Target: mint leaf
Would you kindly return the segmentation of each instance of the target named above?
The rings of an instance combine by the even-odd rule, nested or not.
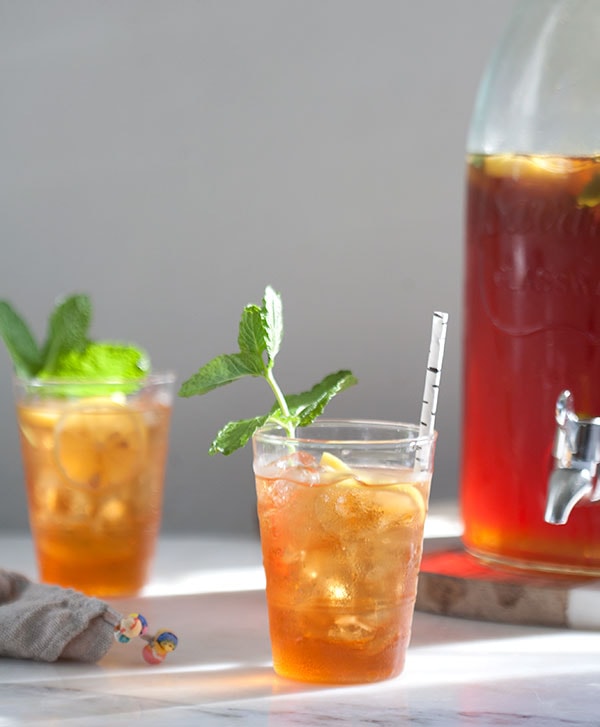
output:
[[[209,450],[209,454],[214,454],[219,453],[227,455],[244,446],[249,440],[257,429],[265,423],[270,415],[263,415],[248,419],[230,422],[223,427],[218,433]]]
[[[266,350],[265,331],[261,309],[258,305],[247,305],[243,311],[239,326],[238,343],[241,352],[250,352],[262,354]]]
[[[92,309],[90,298],[84,294],[77,294],[68,297],[56,305],[50,317],[47,336],[42,352],[44,373],[52,374],[61,355],[71,351],[83,351],[88,341],[87,335],[91,321]]]
[[[266,349],[271,365],[280,349],[283,336],[283,324],[282,303],[279,294],[275,292],[271,286],[266,287],[263,300],[262,313],[262,317],[264,325]]]
[[[140,380],[148,374],[151,363],[146,352],[136,346],[106,341],[93,342],[89,340],[83,351],[68,350],[57,358],[54,370],[50,373],[40,372],[39,379],[61,380],[70,382],[58,387],[54,387],[54,391],[63,395],[90,396],[115,392],[130,393],[139,389],[139,385],[135,383],[124,384],[128,381]],[[118,382],[99,386],[97,382],[102,379]],[[91,386],[82,382],[94,382]],[[70,384],[76,380],[77,384]]]
[[[180,388],[179,395],[183,397],[189,397],[195,395],[201,395],[245,376],[265,376],[265,366],[260,354],[245,351],[233,354],[226,354],[216,357],[200,368],[198,372],[185,381]]]
[[[600,174],[596,174],[584,187],[577,198],[577,203],[579,207],[596,207],[600,202]]]
[[[0,301],[0,335],[3,339],[13,363],[15,372],[18,376],[29,378],[36,375],[42,364],[42,355],[36,342],[29,328],[25,322],[7,301]]]
[[[485,165],[485,156],[478,154],[474,154],[470,156],[470,162],[474,167],[478,169],[482,169]]]
[[[343,370],[330,374],[308,391],[295,395],[291,395],[286,398],[291,417],[296,418],[297,426],[306,426],[314,421],[323,411],[328,402],[339,392],[358,382],[350,371]]]

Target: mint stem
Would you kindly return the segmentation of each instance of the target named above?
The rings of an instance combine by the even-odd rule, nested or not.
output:
[[[294,437],[295,433],[295,428],[290,420],[290,413],[284,396],[272,372],[272,367],[268,367],[265,377],[271,388],[281,411],[285,419],[282,423],[287,432],[290,437]]]

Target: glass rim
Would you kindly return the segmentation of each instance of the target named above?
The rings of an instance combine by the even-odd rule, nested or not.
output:
[[[283,442],[284,440],[316,446],[336,445],[356,447],[373,446],[387,447],[396,445],[409,444],[423,445],[435,442],[438,434],[436,430],[429,434],[419,434],[420,425],[408,422],[397,422],[388,420],[350,419],[340,419],[318,418],[312,423],[297,429],[304,430],[311,428],[323,428],[323,430],[338,428],[355,428],[364,427],[366,432],[368,428],[387,429],[393,431],[405,430],[406,436],[397,436],[386,438],[379,437],[375,438],[332,438],[309,436],[290,436],[282,425],[276,422],[265,423],[253,435],[253,439],[274,444]]]
[[[142,385],[166,383],[174,383],[176,380],[176,375],[174,371],[170,370],[159,371],[151,371],[139,377],[122,377],[116,376],[92,378],[77,377],[61,378],[53,378],[45,379],[37,377],[25,377],[18,374],[13,374],[13,380],[15,384],[22,384],[30,387],[41,388],[46,387],[51,388],[55,388],[67,386],[93,386],[120,385]]]

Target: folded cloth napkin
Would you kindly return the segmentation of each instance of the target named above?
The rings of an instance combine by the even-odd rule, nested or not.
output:
[[[96,662],[105,655],[114,640],[114,630],[122,617],[106,603],[73,590],[51,585],[36,584],[19,574],[0,569],[0,656],[51,662],[61,659],[75,660],[85,662]]]

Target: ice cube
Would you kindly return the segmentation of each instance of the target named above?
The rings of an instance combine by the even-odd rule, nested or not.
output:
[[[49,468],[40,470],[36,476],[33,487],[33,493],[35,509],[41,513],[53,513],[57,508],[61,484],[60,479],[53,470]]]
[[[350,539],[366,534],[376,528],[379,514],[373,503],[372,493],[365,488],[357,484],[355,480],[350,479],[324,489],[320,495],[315,501],[315,510],[317,518],[322,527],[328,532],[343,540]]]
[[[117,497],[110,497],[101,503],[98,509],[98,517],[102,525],[106,526],[118,524],[127,514],[127,505],[123,500]]]
[[[331,641],[338,642],[358,644],[363,644],[371,640],[375,635],[377,623],[363,615],[359,617],[353,614],[344,614],[335,618],[333,624],[328,633],[328,637]]]
[[[311,455],[301,452],[291,452],[278,459],[269,463],[262,462],[258,462],[256,466],[257,476],[274,479],[278,478],[285,478],[299,483],[311,485],[319,483],[319,471],[317,462]]]
[[[93,510],[93,503],[86,493],[73,488],[66,487],[54,471],[49,469],[38,473],[34,487],[35,508],[39,516],[44,517],[44,513],[49,517],[87,517],[91,515]]]
[[[294,488],[293,483],[285,479],[277,479],[275,480],[261,480],[258,489],[258,495],[259,507],[266,510],[273,509],[280,509],[290,502],[293,495]]]
[[[72,517],[77,518],[86,518],[92,515],[94,507],[93,499],[88,496],[86,492],[74,488],[70,488],[63,493],[65,504],[65,512]]]

